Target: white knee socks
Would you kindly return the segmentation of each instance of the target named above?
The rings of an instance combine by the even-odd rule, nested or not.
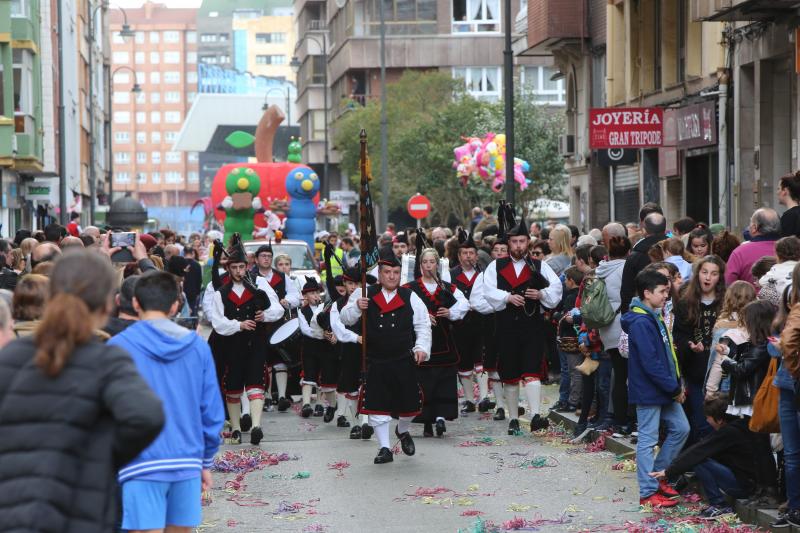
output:
[[[250,410],[249,401],[246,394],[242,394],[241,399],[241,411],[242,415],[246,414],[250,414]]]
[[[398,433],[404,433],[409,430],[412,418],[410,417],[400,417],[398,421],[397,429]]]
[[[488,394],[488,373],[484,372],[476,373],[477,380],[479,388],[480,399],[481,401],[487,398]]]
[[[464,394],[464,400],[469,401],[475,403],[473,382],[472,379],[472,375],[468,376],[459,376],[460,382],[462,386]]]
[[[492,381],[492,391],[494,392],[496,407],[498,409],[503,407],[505,411],[504,387],[502,382],[498,381]]]
[[[303,406],[311,404],[311,397],[313,386],[306,384],[302,384],[302,404]]]
[[[246,396],[248,399],[250,404],[252,424],[253,427],[260,427],[260,422],[263,410],[264,403],[264,390],[254,388],[246,391]]]
[[[517,412],[519,403],[519,384],[510,385],[512,384],[505,384],[503,388],[505,394],[507,413],[507,417],[510,419],[518,419],[518,414]]]
[[[327,391],[324,393],[324,397],[326,402],[329,407],[333,407],[338,405],[337,402],[337,394],[335,390],[331,391]]]
[[[531,417],[540,414],[541,394],[541,382],[537,380],[526,383],[524,387],[526,397],[531,413]]]
[[[278,398],[286,398],[286,394],[288,379],[288,374],[285,370],[281,371],[276,369],[276,381],[278,392]]]
[[[369,415],[369,423],[374,429],[376,437],[381,448],[390,448],[389,435],[389,422],[391,417],[383,415]]]
[[[238,401],[234,402],[230,401],[226,401],[232,431],[241,431],[240,421],[241,415],[241,403]]]
[[[335,416],[337,417],[345,415],[346,411],[348,407],[348,401],[345,395],[341,393],[336,393],[336,407],[337,407]]]

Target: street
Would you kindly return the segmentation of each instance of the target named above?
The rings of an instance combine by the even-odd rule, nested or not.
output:
[[[237,531],[346,532],[369,531],[402,532],[484,532],[489,524],[506,530],[540,528],[554,531],[598,529],[607,531],[626,522],[639,522],[648,516],[640,513],[634,473],[611,470],[617,461],[612,453],[586,451],[586,445],[566,445],[554,430],[545,436],[506,436],[507,422],[494,422],[488,414],[473,413],[449,423],[444,439],[422,438],[422,425],[412,425],[417,451],[414,458],[396,454],[394,463],[377,466],[372,463],[378,447],[375,441],[349,441],[349,430],[322,423],[322,418],[301,419],[294,411],[265,413],[262,423],[266,437],[259,448],[270,454],[289,454],[243,476],[215,472],[210,504],[205,507],[201,531],[226,531],[235,527]],[[253,451],[246,434],[241,446],[224,446],[219,454]],[[544,388],[550,402],[557,391],[556,384]]]

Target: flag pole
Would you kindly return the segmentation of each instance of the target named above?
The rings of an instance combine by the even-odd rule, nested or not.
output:
[[[367,250],[364,248],[368,245],[366,237],[368,231],[367,214],[368,216],[367,201],[368,180],[367,157],[367,134],[365,129],[361,129],[360,134],[360,230],[361,239],[360,241],[361,287],[361,297],[366,299],[367,295],[366,287],[367,285]],[[361,366],[362,378],[365,378],[366,370],[367,330],[366,312],[362,309],[361,316],[362,344],[361,345]]]

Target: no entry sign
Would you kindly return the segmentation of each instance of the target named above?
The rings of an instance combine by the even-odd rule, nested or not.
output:
[[[626,148],[651,148],[663,146],[663,108],[596,108],[590,110],[590,149]]]
[[[410,198],[407,204],[407,211],[412,218],[419,220],[426,218],[429,214],[431,209],[431,204],[429,200],[425,195],[417,194]]]

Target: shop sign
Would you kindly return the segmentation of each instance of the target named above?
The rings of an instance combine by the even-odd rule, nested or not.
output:
[[[663,143],[663,109],[659,108],[595,108],[590,110],[589,122],[590,126],[590,149],[617,148],[651,148],[660,147]]]
[[[689,149],[703,147],[717,144],[716,109],[716,103],[711,101],[676,109],[676,122],[677,146],[681,149]]]

